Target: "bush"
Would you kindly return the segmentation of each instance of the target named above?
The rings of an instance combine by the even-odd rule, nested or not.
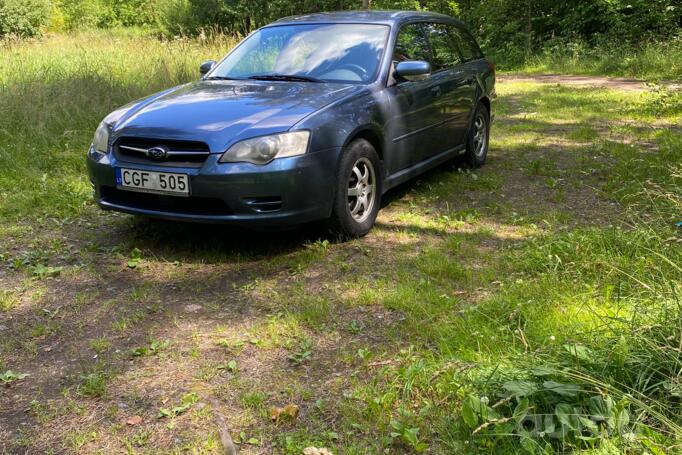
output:
[[[72,29],[83,27],[96,27],[109,25],[113,15],[111,10],[103,0],[63,0],[60,5],[60,8],[65,17],[66,27]]]
[[[164,34],[169,35],[188,35],[193,33],[199,26],[199,20],[195,15],[191,4],[189,0],[168,0],[162,4],[160,9],[159,24]]]
[[[114,1],[112,4],[117,24],[124,26],[153,26],[157,25],[160,8],[164,5],[165,1],[159,0],[126,0],[124,1]]]
[[[0,0],[0,37],[10,35],[16,35],[22,37],[29,37],[39,35],[42,28],[47,22],[49,18],[52,5],[50,0]]]
[[[65,28],[71,29],[101,27],[128,26],[145,26],[156,25],[158,17],[167,5],[175,2],[171,0],[61,0],[59,10],[64,19]]]

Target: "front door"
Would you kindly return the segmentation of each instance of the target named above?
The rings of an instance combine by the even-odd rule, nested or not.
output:
[[[434,131],[442,121],[436,102],[441,95],[438,81],[429,78],[422,81],[412,81],[400,80],[386,90],[390,98],[391,111],[388,132],[393,152],[387,165],[389,173],[394,173],[418,163],[434,152],[434,148],[438,148],[438,142],[434,138]],[[413,61],[418,60],[430,62],[431,55],[424,24],[420,23],[406,24],[399,31],[392,58],[394,66],[403,61]]]

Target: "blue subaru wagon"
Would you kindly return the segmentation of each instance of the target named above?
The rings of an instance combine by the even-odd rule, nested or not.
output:
[[[279,228],[326,219],[340,236],[347,238],[365,235],[374,223],[385,191],[458,155],[464,155],[470,166],[481,166],[486,159],[495,95],[495,70],[462,22],[444,15],[419,12],[363,11],[313,14],[282,19],[252,33],[219,62],[207,61],[200,66],[201,80],[172,88],[131,103],[111,113],[99,125],[88,153],[87,163],[97,202],[103,208],[142,216],[191,221],[230,223],[259,228]]]

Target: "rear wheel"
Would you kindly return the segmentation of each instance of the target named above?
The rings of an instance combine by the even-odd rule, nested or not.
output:
[[[466,145],[466,160],[468,165],[472,167],[478,167],[484,164],[486,159],[489,145],[489,131],[490,119],[488,110],[485,105],[479,103],[474,114],[472,124],[469,130],[469,134]]]
[[[331,223],[333,231],[343,238],[351,238],[365,236],[374,224],[380,207],[382,185],[379,158],[373,146],[367,141],[359,138],[348,145],[341,158],[337,174],[337,184],[331,218]]]

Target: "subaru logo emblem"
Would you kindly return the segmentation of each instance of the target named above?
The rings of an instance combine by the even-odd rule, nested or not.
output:
[[[148,149],[146,153],[148,157],[158,160],[160,160],[166,158],[168,154],[168,151],[166,147],[160,146],[155,146],[153,147]]]

